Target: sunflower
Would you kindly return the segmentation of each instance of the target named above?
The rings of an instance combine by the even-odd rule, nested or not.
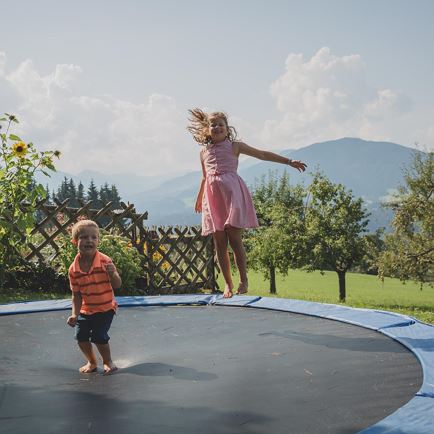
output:
[[[12,147],[13,153],[17,156],[21,158],[25,156],[27,152],[28,148],[26,144],[24,142],[20,141],[15,143],[14,143]]]

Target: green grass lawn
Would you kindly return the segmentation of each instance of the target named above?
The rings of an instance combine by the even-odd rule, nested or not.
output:
[[[425,286],[421,290],[419,285],[413,282],[402,283],[397,279],[388,278],[383,282],[375,276],[353,273],[347,273],[346,282],[346,306],[385,310],[392,311],[412,316],[422,321],[434,324],[434,287]],[[282,297],[327,303],[339,304],[339,295],[337,274],[333,272],[326,272],[323,276],[318,272],[309,273],[298,270],[291,270],[287,276],[276,275],[277,295],[269,294],[269,281],[264,279],[260,273],[249,271],[249,295]],[[224,287],[222,276],[220,274],[218,280],[220,288]],[[238,277],[234,275],[234,283],[238,282]]]
[[[8,290],[0,289],[0,304],[13,303],[23,302],[28,301],[45,300],[58,299],[64,299],[71,298],[71,294],[42,293],[38,293],[22,291],[15,291],[12,293]]]
[[[397,279],[387,278],[383,283],[375,276],[353,273],[347,273],[347,299],[345,305],[350,306],[392,311],[412,316],[424,322],[434,324],[434,287],[425,286],[421,290],[418,284],[410,282],[404,285]],[[277,294],[272,296],[269,292],[269,282],[264,280],[261,274],[253,271],[249,271],[249,294],[266,297],[271,296],[306,300],[327,303],[339,304],[338,295],[338,281],[336,273],[328,272],[322,275],[318,272],[308,273],[298,270],[291,270],[287,276],[277,275]],[[10,293],[0,292],[0,303],[7,303],[40,299],[70,298],[70,294],[41,294],[18,292]],[[220,288],[224,287],[222,276],[218,275]],[[238,282],[238,277],[234,276],[234,282]]]

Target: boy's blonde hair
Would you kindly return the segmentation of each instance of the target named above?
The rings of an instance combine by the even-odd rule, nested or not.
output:
[[[99,227],[95,221],[86,219],[87,220],[81,220],[74,224],[72,228],[72,240],[77,242],[80,235],[85,227],[93,227],[97,229],[99,234]]]
[[[195,108],[189,111],[191,116],[189,119],[190,124],[186,129],[192,134],[195,141],[202,145],[212,143],[211,137],[209,131],[210,123],[210,119],[214,118],[218,118],[223,119],[226,125],[228,133],[227,137],[230,141],[234,141],[237,137],[237,133],[234,127],[228,125],[228,116],[223,112],[218,112],[206,113],[199,108]]]

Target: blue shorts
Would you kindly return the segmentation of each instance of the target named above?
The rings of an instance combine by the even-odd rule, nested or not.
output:
[[[106,312],[100,312],[88,315],[80,313],[78,316],[75,328],[75,339],[79,342],[91,342],[97,344],[107,344],[110,338],[108,335],[108,330],[109,330],[115,313],[113,309]]]

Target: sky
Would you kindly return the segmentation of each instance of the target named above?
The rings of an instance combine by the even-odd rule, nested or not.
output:
[[[434,148],[434,1],[428,0],[200,0],[73,0],[0,0],[0,111],[17,115],[21,123],[13,132],[42,150],[56,149],[63,152],[56,169],[76,175],[85,170],[155,176],[199,170],[199,148],[187,131],[188,109],[198,107],[208,111],[225,111],[242,140],[254,147],[276,151],[301,148],[314,143],[349,136],[368,140],[389,141],[430,151]]]

